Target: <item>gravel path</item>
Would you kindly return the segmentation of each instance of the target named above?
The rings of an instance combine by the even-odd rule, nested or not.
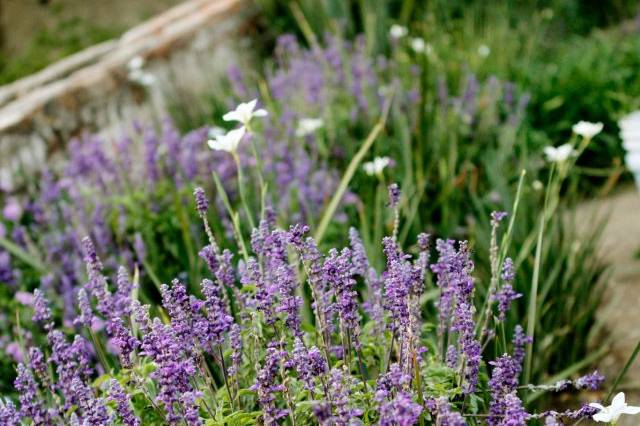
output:
[[[608,290],[600,309],[599,318],[603,326],[603,335],[614,338],[610,354],[600,362],[599,368],[610,378],[614,378],[627,360],[640,338],[640,194],[635,187],[627,187],[604,199],[592,200],[580,206],[577,217],[580,226],[586,227],[593,223],[592,217],[609,217],[608,221],[602,237],[601,245],[603,256],[611,265],[611,273],[608,284]],[[636,405],[640,405],[640,359],[637,359],[627,375],[622,387],[627,395],[627,402]],[[619,426],[637,426],[640,422],[638,417],[622,416]]]

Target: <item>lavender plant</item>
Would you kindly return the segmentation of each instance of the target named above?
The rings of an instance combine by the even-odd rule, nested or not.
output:
[[[486,311],[477,311],[472,303],[477,283],[467,241],[435,240],[437,259],[429,260],[429,235],[417,235],[416,255],[408,254],[391,232],[378,248],[385,254],[384,271],[372,269],[355,230],[350,231],[351,247],[320,250],[305,225],[295,224],[287,230],[276,228],[269,213],[252,232],[250,256],[237,260],[218,247],[204,215],[203,228],[211,240],[206,250],[210,277],[202,280],[198,294],[189,294],[182,279],[163,286],[161,306],[143,305],[135,296],[135,282],[130,284],[125,270],[121,270],[119,282],[111,283],[90,239],[82,239],[87,279],[80,302],[84,306],[73,331],[56,322],[41,291],[34,294],[32,319],[48,342],[41,347],[25,347],[24,362],[18,365],[15,389],[19,396],[17,403],[5,396],[0,415],[5,425],[36,424],[134,425],[145,424],[270,424],[493,425],[557,424],[605,414],[605,407],[596,404],[566,411],[529,412],[523,400],[529,391],[598,388],[604,379],[597,372],[549,387],[521,383],[524,354],[531,340],[519,326],[512,330],[513,340],[498,343],[503,354],[492,360],[481,354],[481,347],[497,339],[507,305],[500,296],[488,298]],[[492,279],[498,296],[512,284],[511,263],[505,259]],[[108,324],[97,332],[87,320],[88,315]],[[311,312],[302,311],[305,288],[311,295]],[[207,207],[201,190],[195,191],[200,214]],[[505,213],[494,213],[492,225],[496,234]],[[501,248],[493,239],[491,248],[494,258]],[[631,407],[618,410],[616,416],[634,411]],[[389,192],[396,197],[397,186]]]
[[[371,270],[383,270],[387,260],[377,245],[388,234],[400,247],[425,228],[436,237],[452,236],[469,240],[471,246],[481,247],[476,258],[478,277],[488,284],[494,272],[487,245],[491,234],[488,211],[509,209],[521,166],[533,178],[546,173],[546,166],[527,154],[520,126],[528,98],[512,84],[493,78],[482,81],[469,72],[457,80],[437,75],[441,65],[405,36],[390,36],[393,48],[388,56],[372,56],[363,37],[351,42],[332,35],[306,49],[291,36],[282,36],[276,48],[275,64],[266,73],[266,84],[256,85],[250,77],[231,69],[233,97],[246,101],[260,94],[261,103],[247,102],[215,123],[230,129],[200,129],[182,136],[167,122],[159,134],[138,125],[137,133],[113,143],[93,137],[73,145],[71,160],[61,173],[45,173],[31,202],[7,204],[6,223],[0,243],[12,256],[0,252],[0,276],[6,277],[8,298],[18,291],[41,287],[52,304],[54,316],[61,315],[70,327],[81,306],[86,313],[90,291],[79,292],[84,283],[79,235],[90,235],[105,264],[104,274],[115,281],[119,264],[139,275],[137,290],[141,301],[152,305],[162,300],[162,284],[178,276],[190,291],[196,291],[207,266],[217,271],[216,252],[226,248],[242,257],[247,269],[257,276],[261,264],[250,261],[250,231],[262,216],[268,216],[272,227],[305,222],[322,249],[345,244],[348,234],[364,281],[371,289],[372,299],[363,302],[366,314],[378,319],[375,328],[381,334],[383,279]],[[586,314],[575,315],[580,306],[567,302],[578,287],[593,300],[599,299],[593,288],[601,272],[589,243],[576,252],[573,237],[553,214],[543,235],[548,247],[559,248],[560,254],[543,251],[540,268],[561,271],[553,279],[566,283],[561,295],[546,283],[537,296],[537,307],[553,302],[555,309],[535,318],[540,335],[553,335],[554,348],[540,347],[531,373],[534,378],[545,372],[558,372],[581,358],[595,305],[587,300]],[[538,215],[544,201],[541,192],[527,187],[520,196],[520,215],[510,235],[513,245],[522,248],[513,259],[519,277],[512,288],[494,289],[507,329],[513,329],[528,309],[517,293],[529,295]],[[340,275],[332,278],[340,287],[339,303],[353,310],[339,318],[356,355],[365,356],[354,326],[357,316],[353,312],[362,283]],[[333,315],[327,301],[319,314],[313,313],[311,289],[294,296],[292,279],[278,281],[289,297],[281,310],[297,310],[307,317]],[[195,202],[199,210],[189,208],[194,185],[201,185],[211,193],[211,174],[215,175],[214,215],[207,211],[202,194]],[[392,211],[385,210],[387,185],[398,179],[405,193]],[[490,287],[481,286],[464,303],[478,307],[491,296]],[[300,254],[317,281],[320,267],[311,263],[320,249],[309,248]],[[580,256],[594,268],[567,269],[552,262],[576,263],[571,256]],[[7,353],[17,354],[18,340],[7,337],[3,343]],[[99,329],[105,326],[103,318],[87,315],[81,319]],[[348,252],[338,251],[329,255],[338,265],[350,256]],[[285,312],[265,304],[263,313],[270,318]],[[206,234],[197,232],[199,219],[210,218]],[[14,336],[16,323],[6,322],[3,335]],[[261,301],[273,300],[275,289],[261,292]],[[466,349],[470,353],[477,345],[467,332]],[[222,293],[219,297],[232,302],[243,295]],[[554,335],[569,324],[575,335]],[[199,254],[207,261],[200,264],[196,251],[207,240],[208,244]],[[300,329],[293,312],[287,326]],[[560,348],[569,342],[573,348],[570,357]],[[357,238],[348,227],[359,222]],[[364,160],[372,160],[371,167],[359,168]],[[80,295],[82,305],[73,306]],[[204,149],[207,138],[212,150]]]

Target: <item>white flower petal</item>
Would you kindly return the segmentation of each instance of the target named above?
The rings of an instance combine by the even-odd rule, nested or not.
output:
[[[324,121],[319,118],[301,118],[298,123],[296,131],[296,137],[303,137],[313,133],[324,126]]]
[[[625,396],[624,392],[618,392],[620,393],[616,394],[612,400],[611,405],[612,409],[614,407],[621,407],[625,405]]]
[[[633,415],[638,414],[640,414],[640,407],[636,406],[626,406],[622,411],[623,414]]]
[[[478,54],[483,57],[487,57],[490,55],[491,51],[488,45],[483,44],[479,46],[478,50]]]
[[[226,121],[241,121],[241,116],[237,111],[231,111],[223,115],[223,120]]]
[[[241,141],[245,134],[246,128],[243,126],[239,128],[232,130],[225,134],[219,136],[214,139],[208,141],[209,147],[214,150],[219,150],[223,151],[232,152],[236,150],[238,145]]]
[[[597,422],[610,422],[611,420],[611,418],[609,414],[604,412],[600,412],[592,416],[592,419]]]
[[[589,403],[588,405],[591,407],[601,410],[604,410],[605,408],[604,406],[599,403]]]
[[[127,67],[131,70],[137,70],[142,68],[145,62],[144,58],[140,56],[135,56],[128,62]]]
[[[401,38],[407,35],[409,30],[405,27],[400,25],[395,24],[390,27],[390,34],[392,38],[397,39]]]
[[[423,38],[412,38],[411,41],[411,48],[417,53],[421,53],[425,52],[426,48],[426,44]]]
[[[253,111],[253,116],[256,117],[264,117],[268,115],[268,112],[264,109],[259,109],[254,112]]]
[[[582,136],[583,138],[590,139],[602,131],[603,127],[603,123],[599,122],[597,123],[593,123],[585,121],[581,121],[572,126],[572,131],[576,134]]]

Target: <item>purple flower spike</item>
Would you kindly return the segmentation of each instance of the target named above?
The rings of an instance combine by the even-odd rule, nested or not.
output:
[[[140,419],[136,417],[130,405],[130,398],[122,388],[117,380],[111,379],[109,383],[109,395],[108,399],[116,404],[116,412],[125,426],[139,426],[141,423]]]
[[[196,187],[193,192],[195,200],[196,205],[196,209],[198,213],[201,217],[206,216],[208,208],[208,201],[206,195],[204,191],[201,187]]]
[[[398,205],[400,198],[401,192],[400,194],[400,189],[397,183],[393,183],[389,185],[388,190],[390,204],[392,208],[396,208]]]

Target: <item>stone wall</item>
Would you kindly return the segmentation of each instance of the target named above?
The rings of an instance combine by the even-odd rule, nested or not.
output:
[[[211,89],[221,82],[229,65],[237,60],[238,45],[243,27],[254,14],[249,2],[242,0],[189,0],[133,28],[117,39],[96,45],[53,64],[40,72],[0,88],[0,189],[12,190],[21,184],[21,177],[34,172],[45,162],[51,162],[70,139],[86,132],[99,132],[105,134],[116,134],[136,119],[153,120],[166,115],[168,98],[192,96]]]

